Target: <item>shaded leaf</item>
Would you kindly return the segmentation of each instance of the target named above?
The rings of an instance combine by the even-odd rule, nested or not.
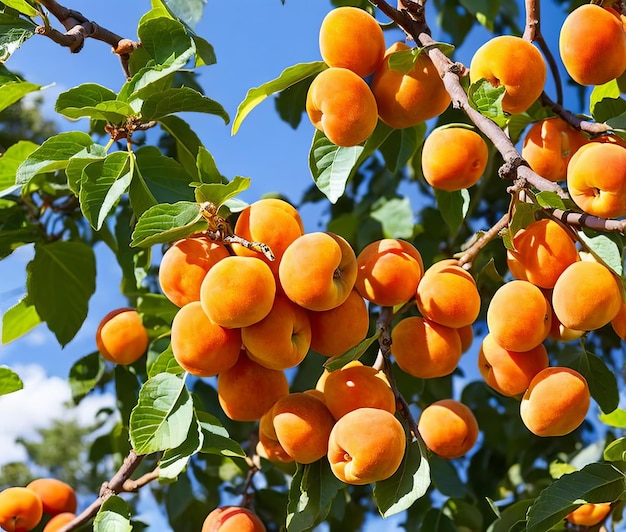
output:
[[[0,13],[0,62],[6,62],[12,54],[28,39],[33,36],[36,25],[32,22],[19,17],[15,17],[5,13]],[[34,9],[23,1],[16,0],[16,5],[25,6],[25,9],[34,11]],[[24,13],[28,16],[36,16],[36,12],[33,14]],[[2,2],[7,6],[10,2]],[[22,9],[16,8],[23,13]]]
[[[102,356],[97,351],[81,358],[74,363],[70,369],[69,376],[69,383],[72,394],[72,398],[75,404],[78,404],[87,394],[93,390],[100,380],[105,370],[105,362]]]
[[[370,214],[372,218],[380,222],[384,238],[392,238],[409,239],[413,236],[414,228],[414,217],[409,198],[393,198],[374,208]]]
[[[373,343],[377,341],[380,336],[381,332],[377,331],[374,335],[365,339],[342,355],[330,358],[323,364],[325,369],[331,372],[340,369],[348,363],[352,361],[357,360],[362,356]]]
[[[202,410],[197,410],[197,415],[203,436],[203,444],[199,452],[211,454],[219,454],[224,456],[245,458],[246,454],[243,450],[238,442],[230,438],[228,431],[223,427],[218,418],[209,413]],[[244,464],[244,468],[248,467]]]
[[[190,175],[195,177],[197,174],[196,162],[198,157],[198,153],[202,143],[197,135],[184,120],[176,116],[171,115],[162,118],[159,122],[161,128],[171,135],[175,141],[176,149],[175,158],[185,169]]]
[[[5,109],[22,98],[27,94],[41,89],[40,85],[34,84],[23,80],[18,76],[9,71],[3,64],[0,64],[0,111]]]
[[[515,526],[525,523],[527,510],[533,503],[535,499],[523,499],[512,504],[501,512],[499,516],[489,527],[487,532],[509,532],[514,529]]]
[[[466,189],[450,192],[434,189],[434,192],[438,208],[444,220],[448,226],[452,236],[456,235],[460,228],[469,210],[470,202],[470,197],[469,193]]]

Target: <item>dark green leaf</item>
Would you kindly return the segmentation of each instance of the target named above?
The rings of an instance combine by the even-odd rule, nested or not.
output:
[[[380,150],[385,160],[386,167],[391,173],[395,173],[401,170],[409,161],[423,141],[426,130],[426,124],[422,123],[416,126],[392,131],[386,141],[380,146]]]
[[[146,121],[153,120],[159,120],[168,115],[180,112],[195,112],[219,115],[227,125],[230,120],[228,114],[220,104],[189,87],[182,87],[178,88],[173,88],[150,96],[145,99],[141,108],[141,114]]]
[[[2,343],[6,344],[22,336],[41,323],[41,320],[35,308],[27,298],[23,298],[16,304],[5,312],[2,318]]]
[[[216,57],[213,46],[209,42],[202,38],[196,35],[192,37],[195,44],[196,50],[196,57],[195,66],[197,67],[215,64],[216,62]]]
[[[249,113],[269,96],[277,92],[284,90],[297,83],[326,69],[327,65],[322,61],[298,64],[284,70],[279,77],[260,86],[249,90],[244,99],[239,105],[232,126],[231,134],[235,135],[239,129],[242,122]]]
[[[202,219],[201,208],[197,203],[187,202],[179,202],[174,204],[160,204],[153,207],[144,212],[138,221],[133,234],[132,246],[149,247],[155,244],[171,242],[198,232],[207,227],[206,222]]]
[[[80,329],[87,315],[89,299],[95,290],[96,265],[93,250],[88,244],[76,241],[58,241],[35,245],[35,256],[27,267],[28,276],[27,281],[28,295],[42,320],[46,322],[48,327],[55,335],[60,344],[64,346],[73,338]]]
[[[8,394],[19,390],[23,388],[23,383],[17,373],[16,373],[8,367],[4,366],[0,366],[0,396]]]
[[[305,107],[308,90],[312,81],[313,77],[309,77],[302,80],[281,91],[275,98],[275,107],[281,119],[289,124],[292,128],[296,129],[300,123],[302,117],[305,112]]]
[[[580,351],[576,356],[564,362],[567,366],[580,372],[587,381],[592,396],[601,408],[603,412],[609,413],[617,408],[619,401],[619,394],[616,378],[614,372],[609,369],[601,358],[587,351]]]
[[[461,481],[458,471],[450,460],[443,459],[433,455],[429,460],[432,482],[435,488],[444,495],[450,497],[461,498],[466,496],[468,492],[467,486]]]
[[[334,371],[340,369],[350,362],[359,359],[373,343],[377,341],[381,334],[379,330],[373,335],[365,339],[342,355],[335,357],[329,358],[324,364],[325,369],[329,371]]]
[[[620,98],[621,92],[617,80],[614,79],[602,85],[594,86],[589,97],[589,108],[592,115],[595,113],[595,108],[598,103],[605,99],[614,100]]]
[[[103,358],[97,351],[81,358],[74,363],[70,369],[69,376],[69,383],[74,403],[77,404],[97,385],[105,371],[105,363]]]
[[[611,98],[605,97],[595,103],[592,113],[594,120],[598,122],[604,122],[623,114],[626,112],[626,100],[620,97],[616,98]]]
[[[470,201],[470,197],[469,193],[466,189],[450,192],[434,189],[435,196],[438,208],[444,220],[450,229],[451,235],[456,235],[462,224],[469,209]]]
[[[430,532],[456,532],[457,529],[451,519],[444,514],[439,508],[431,508],[425,515],[422,525],[422,530]]]
[[[474,0],[470,1],[466,0],[460,0],[461,5],[470,13],[475,17],[477,21],[485,27],[488,31],[493,32],[494,30],[494,21],[497,16],[500,9],[500,2],[496,0]]]
[[[77,196],[79,196],[80,192],[81,183],[84,175],[83,171],[86,166],[98,160],[103,160],[107,155],[107,151],[105,147],[98,144],[94,144],[82,150],[70,159],[68,164],[65,170],[70,190]]]
[[[185,169],[191,175],[195,177],[197,173],[196,163],[200,148],[202,144],[200,140],[196,134],[185,121],[176,116],[171,115],[163,118],[159,121],[161,128],[171,135],[175,141],[176,151],[175,158]]]
[[[521,523],[525,523],[527,510],[533,503],[535,499],[525,499],[516,502],[503,510],[498,518],[492,523],[488,529],[488,532],[509,532],[514,529],[514,527]]]
[[[504,85],[495,88],[491,83],[484,79],[481,79],[471,85],[468,92],[470,103],[475,109],[485,116],[489,117],[501,127],[506,124],[507,118],[502,108],[502,101],[506,89]]]

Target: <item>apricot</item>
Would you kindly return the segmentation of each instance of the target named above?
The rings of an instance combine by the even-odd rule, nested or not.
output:
[[[217,390],[219,402],[225,414],[231,419],[237,421],[257,421],[279,399],[289,393],[289,385],[285,373],[280,370],[269,369],[249,359],[246,353],[242,351],[235,365],[217,376]]]
[[[273,407],[272,407],[262,415],[259,421],[259,441],[257,447],[257,454],[262,457],[272,462],[287,463],[294,462],[294,458],[287,453],[278,440],[273,424]]]
[[[567,328],[582,331],[588,331],[597,329],[609,323],[618,313],[622,304],[621,288],[618,279],[607,267],[597,262],[581,261],[572,264],[561,274],[554,287],[552,295],[552,303],[554,311],[560,322]]]
[[[519,37],[507,35],[501,35],[491,39],[477,49],[470,62],[470,82],[474,83],[481,79],[485,79],[495,87],[504,86],[505,90],[502,102],[502,107],[505,112],[512,114],[523,113],[537,100],[543,91],[546,78],[546,64],[540,52],[529,42]]]
[[[522,352],[531,350],[540,344],[547,338],[551,325],[551,315],[552,311],[549,303],[539,288],[526,280],[513,280],[502,285],[494,294],[487,309],[487,322],[488,328],[494,339],[502,348],[512,351]]]
[[[259,321],[269,314],[274,302],[276,291],[276,283],[272,272],[267,264],[258,258],[252,257],[230,256],[218,262],[207,273],[201,285],[201,296],[200,300],[204,311],[213,322],[223,327],[230,328],[245,327]]]
[[[415,291],[424,271],[423,261],[420,253],[411,243],[400,239],[385,238],[371,243],[364,247],[357,257],[357,275],[355,283],[355,287],[362,297],[379,306],[394,306],[410,301],[415,295]]]
[[[284,296],[277,296],[268,315],[260,321],[256,323],[241,329],[241,338],[249,357],[253,360],[267,368],[281,370],[293,367],[300,363],[305,357],[311,344],[311,326],[307,312]]]
[[[74,488],[68,484],[56,478],[39,478],[30,482],[26,487],[37,493],[42,501],[43,508],[43,512],[54,516],[60,513],[68,512],[75,513],[77,508],[77,498]]]
[[[311,348],[321,355],[328,356],[339,356],[358,344],[366,338],[369,328],[369,313],[364,300],[354,288],[346,300],[338,306],[329,310],[316,312],[308,310],[308,314],[311,330]]]
[[[554,182],[565,181],[567,169],[572,156],[579,148],[587,143],[587,139],[580,131],[573,128],[560,117],[551,117],[534,123],[525,135],[521,152],[522,156],[536,173],[549,180]]]
[[[577,526],[590,527],[598,524],[604,520],[607,517],[611,510],[611,503],[586,503],[581,505],[566,516],[566,520],[570,523]]]
[[[102,356],[107,360],[122,365],[127,365],[137,361],[147,350],[149,339],[147,331],[138,312],[131,308],[120,308],[107,313],[102,319],[97,329],[95,338],[97,348]]]
[[[626,340],[626,300],[622,299],[619,311],[611,321],[611,325],[614,331],[622,340]]]
[[[355,252],[344,238],[331,232],[314,232],[305,234],[294,241],[285,251],[279,269],[280,282],[287,297],[297,304],[309,310],[318,311],[329,310],[338,306],[348,298],[354,286],[357,274],[357,265]]]
[[[384,410],[373,408],[361,408],[347,413],[335,423],[330,435],[327,455],[331,469],[335,476],[345,483],[355,485],[363,485],[383,480],[393,475],[401,464],[406,447],[406,436],[402,425],[394,415]]]
[[[461,339],[457,330],[431,321],[421,317],[410,316],[402,319],[392,328],[391,335],[392,342],[391,351],[400,369],[414,377],[426,379],[445,376],[450,374],[456,369],[462,353]]]
[[[327,454],[329,438],[335,419],[323,401],[311,394],[300,392],[290,394],[278,400],[271,409],[271,413],[273,425],[277,439],[283,449],[297,462],[305,464],[315,462]]]
[[[43,505],[41,499],[37,493],[25,487],[8,487],[0,492],[0,528],[8,532],[27,532],[35,528],[41,520],[43,515]]]
[[[615,218],[626,216],[626,148],[616,143],[604,142],[589,142],[578,150],[571,159],[567,171],[567,187],[572,200],[585,212],[592,215],[605,218]]]
[[[56,532],[76,518],[76,514],[69,512],[64,512],[58,514],[54,516],[48,521],[43,529],[43,532]]]
[[[211,377],[232,367],[238,359],[242,343],[240,329],[229,329],[216,324],[206,315],[199,301],[193,301],[180,308],[173,319],[171,333],[171,346],[174,357],[180,366],[190,374],[200,377]]]
[[[253,203],[240,212],[234,228],[234,234],[251,242],[256,242],[264,244],[269,247],[275,260],[270,260],[262,251],[248,248],[236,243],[231,244],[231,248],[236,255],[243,256],[257,257],[266,262],[278,281],[278,268],[284,252],[288,245],[304,233],[303,223],[297,209],[287,202],[276,198],[264,198]]]
[[[201,532],[266,532],[266,527],[257,515],[250,510],[244,507],[234,506],[223,506],[215,509],[208,514],[203,524]]]
[[[557,222],[549,219],[541,219],[530,224],[516,233],[513,239],[514,249],[507,249],[507,262],[512,274],[516,277],[528,281],[541,288],[553,288],[556,281],[563,271],[571,264],[579,260],[578,252],[570,232]]]
[[[542,370],[533,378],[520,403],[520,415],[523,422],[528,429],[537,436],[562,436],[568,434],[581,425],[585,418],[590,405],[590,393],[587,382],[579,372],[570,368],[554,366]]]
[[[445,459],[455,459],[468,453],[476,443],[479,431],[478,423],[473,413],[467,406],[460,402],[452,399],[444,399],[432,403],[423,410],[418,421],[418,431],[427,447],[438,456]]]
[[[483,339],[478,357],[478,368],[485,382],[493,389],[505,396],[514,397],[524,393],[529,386],[532,379],[538,372],[549,366],[549,359],[547,351],[542,343],[526,352],[517,352],[504,349],[495,342],[491,334],[487,334]]]
[[[322,131],[331,142],[340,147],[350,147],[362,144],[373,132],[378,122],[378,110],[376,100],[369,86],[363,79],[349,69],[337,67],[332,67],[323,71],[316,76],[308,89],[305,106],[307,114],[311,122],[318,130]]]
[[[323,383],[322,388],[325,403],[335,419],[339,419],[351,411],[364,407],[382,409],[392,414],[396,412],[396,403],[395,396],[383,372],[359,362],[328,373]]]
[[[472,324],[479,315],[481,302],[480,296],[475,281],[469,272],[456,264],[447,262],[443,264],[436,264],[427,269],[417,288],[416,295],[417,306],[423,317],[438,324],[453,328],[459,328]]]
[[[221,243],[212,241],[205,237],[192,237],[179,240],[167,249],[163,255],[159,267],[158,278],[162,293],[176,306],[181,307],[190,302],[200,300],[200,286],[208,270],[218,261],[229,256],[229,250]]]
[[[474,333],[472,325],[467,325],[457,329],[461,342],[461,349],[462,353],[465,353],[469,350],[473,343],[474,337]]]
[[[552,309],[552,315],[551,326],[549,334],[549,337],[560,342],[568,342],[579,339],[583,335],[585,331],[574,330],[564,326],[560,321],[553,308]],[[550,301],[552,297],[550,293]]]
[[[372,74],[382,60],[385,52],[385,41],[382,29],[374,17],[364,10],[349,6],[334,8],[324,18],[319,29],[319,46],[322,59],[331,67],[341,67],[349,69],[364,78]]]
[[[461,127],[446,127],[436,129],[427,136],[423,145],[421,162],[423,175],[427,183],[436,189],[450,192],[469,188],[478,182],[485,170],[488,160],[489,152],[487,144],[481,135],[472,130]]]
[[[436,68],[426,53],[419,53],[411,70],[407,74],[391,68],[389,62],[391,55],[399,51],[409,50],[409,46],[401,42],[396,42],[386,50],[384,59],[375,72],[371,88],[378,106],[378,114],[380,119],[389,126],[398,129],[414,126],[443,113],[450,104],[451,99]]]
[[[561,27],[559,39],[559,49],[562,61],[567,71],[574,81],[582,85],[602,85],[620,76],[626,68],[626,34],[618,13],[612,9],[593,4],[586,4],[576,8],[566,17]]]

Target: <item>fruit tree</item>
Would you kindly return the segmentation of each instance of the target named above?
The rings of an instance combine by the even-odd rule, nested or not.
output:
[[[317,57],[304,56],[273,73],[268,57],[256,56],[265,73],[231,110],[209,95],[213,86],[230,83],[238,69],[207,85],[199,75],[216,64],[220,44],[197,31],[206,7],[202,0],[151,0],[133,35],[118,35],[113,22],[91,21],[88,4],[79,11],[54,0],[3,0],[0,4],[0,111],[9,112],[42,88],[11,69],[11,57],[26,53],[31,39],[66,48],[80,58],[96,57],[95,40],[110,46],[122,68],[107,86],[88,78],[60,91],[53,107],[56,116],[72,120],[71,127],[36,138],[20,135],[3,146],[0,161],[0,258],[9,261],[18,247],[31,249],[22,299],[2,313],[2,343],[16,342],[37,326],[47,328],[63,348],[80,333],[92,338],[92,351],[76,355],[67,377],[75,404],[99,392],[115,395],[115,405],[96,428],[86,461],[114,464],[114,472],[98,493],[82,494],[64,479],[41,473],[25,484],[0,486],[0,528],[8,532],[143,529],[151,519],[136,512],[139,497],[148,494],[174,531],[361,530],[367,525],[418,531],[602,530],[621,526],[626,498],[626,417],[623,342],[626,338],[626,285],[623,271],[626,225],[626,9],[621,1],[564,2],[540,8],[540,1],[510,2],[332,0],[315,28]],[[293,175],[300,198],[252,177],[224,176],[217,167],[221,158],[192,116],[223,125],[234,137],[253,125],[246,120],[272,99],[281,120],[309,136],[308,175]],[[125,304],[101,311],[93,328],[87,320],[90,300],[101,283],[123,296]],[[117,259],[119,286],[96,274],[97,251],[104,248]],[[0,366],[0,395],[16,394],[24,386],[18,367]],[[542,34],[542,16],[557,31],[555,40]],[[312,21],[293,16],[295,27]],[[260,195],[247,196],[253,182]]]

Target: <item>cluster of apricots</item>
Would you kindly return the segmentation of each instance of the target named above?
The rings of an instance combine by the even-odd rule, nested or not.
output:
[[[77,501],[75,490],[68,484],[56,478],[37,478],[24,487],[17,486],[6,488],[0,492],[0,529],[9,532],[28,532],[44,522],[42,532],[56,532],[70,522],[76,517]]]

